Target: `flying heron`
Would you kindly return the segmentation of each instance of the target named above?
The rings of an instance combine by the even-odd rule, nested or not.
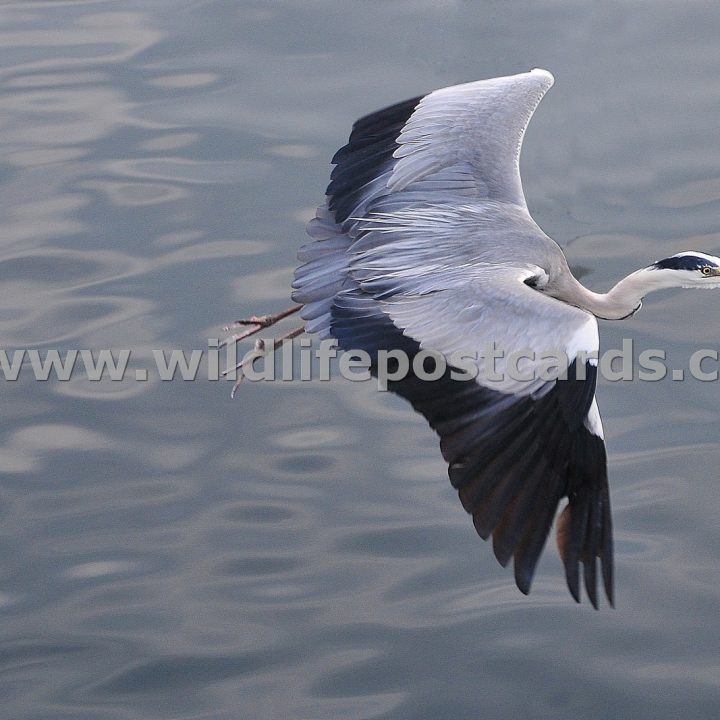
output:
[[[280,313],[237,322],[246,329],[231,340],[249,336],[300,310],[305,325],[284,336],[293,337],[304,331],[337,340],[341,350],[365,349],[375,365],[380,350],[402,350],[411,358],[428,347],[450,359],[458,351],[479,350],[491,343],[508,354],[531,349],[536,355],[525,358],[522,379],[511,377],[501,359],[491,379],[488,363],[479,362],[477,377],[471,381],[454,380],[449,367],[440,378],[430,383],[411,370],[404,378],[389,383],[389,389],[408,400],[438,434],[449,477],[481,538],[491,538],[496,559],[505,567],[513,558],[516,586],[526,595],[561,499],[568,500],[557,522],[557,540],[570,594],[580,602],[580,566],[589,602],[598,608],[598,561],[608,603],[614,603],[612,526],[603,429],[595,397],[599,340],[597,319],[616,320],[635,314],[647,292],[672,287],[704,288],[720,286],[720,258],[696,251],[682,252],[639,269],[618,282],[608,293],[598,294],[583,287],[570,272],[563,250],[532,221],[524,198],[518,163],[523,135],[534,110],[555,79],[548,71],[536,69],[526,73],[447,87],[373,113],[355,122],[348,143],[336,153],[325,202],[306,228],[313,241],[300,248],[292,298],[298,305]],[[550,374],[539,372],[541,351],[560,349],[565,361]]]

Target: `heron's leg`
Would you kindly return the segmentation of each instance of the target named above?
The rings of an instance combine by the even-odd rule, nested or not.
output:
[[[248,319],[240,319],[224,327],[224,331],[229,331],[243,327],[247,328],[242,332],[234,334],[221,343],[219,347],[221,348],[244,339],[253,335],[264,329],[272,326],[287,317],[301,310],[305,306],[301,305],[295,305],[278,313],[258,316],[253,316]]]
[[[278,338],[272,340],[269,347],[263,339],[259,339],[255,341],[254,351],[246,357],[232,369],[225,370],[221,375],[226,376],[234,371],[237,372],[237,378],[230,393],[233,398],[244,377],[244,372],[246,368],[251,367],[254,362],[259,358],[275,352],[281,347],[284,341],[291,340],[305,332],[305,325],[296,328]],[[298,308],[294,308],[291,312],[296,312]]]

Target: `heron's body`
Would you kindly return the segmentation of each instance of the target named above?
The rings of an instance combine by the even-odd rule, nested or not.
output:
[[[537,561],[561,499],[569,499],[558,525],[558,540],[570,591],[579,600],[579,567],[583,564],[585,586],[592,603],[597,606],[596,560],[600,561],[606,593],[612,603],[612,531],[602,426],[595,399],[596,361],[587,357],[598,350],[597,317],[617,320],[633,313],[648,290],[681,285],[717,285],[718,259],[701,253],[685,254],[634,272],[605,295],[588,291],[572,276],[562,249],[537,226],[526,209],[517,160],[526,124],[554,79],[544,70],[452,87],[387,108],[356,122],[348,144],[336,154],[326,201],[307,228],[314,241],[301,249],[292,298],[302,304],[307,331],[337,339],[342,349],[364,349],[375,359],[380,349],[403,349],[411,356],[428,347],[450,358],[457,352],[481,351],[492,343],[505,354],[492,368],[480,361],[478,377],[472,381],[453,380],[449,371],[439,380],[429,383],[411,374],[389,386],[412,403],[438,432],[451,479],[482,538],[492,535],[495,554],[503,565],[514,557],[516,583],[528,593]],[[548,352],[561,352],[567,360],[552,376],[542,375],[539,358]],[[521,380],[508,372],[507,357],[529,349],[537,356],[525,362]],[[711,279],[701,268],[714,266]]]

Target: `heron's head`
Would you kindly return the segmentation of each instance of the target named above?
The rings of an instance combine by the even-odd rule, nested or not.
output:
[[[646,269],[652,273],[659,287],[708,288],[720,287],[720,258],[697,251],[686,251],[655,262]]]

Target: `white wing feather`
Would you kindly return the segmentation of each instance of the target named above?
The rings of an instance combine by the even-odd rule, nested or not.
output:
[[[478,384],[491,389],[520,396],[547,391],[577,357],[579,352],[597,353],[599,343],[597,322],[591,314],[565,304],[528,287],[523,281],[543,273],[539,267],[475,267],[470,274],[454,278],[442,277],[443,288],[423,294],[397,294],[380,301],[383,309],[404,333],[418,341],[422,348],[440,351],[449,362],[457,354],[478,358]],[[493,346],[503,354],[491,363],[482,359]],[[587,356],[578,365],[584,370]],[[553,358],[565,361],[556,366]]]

